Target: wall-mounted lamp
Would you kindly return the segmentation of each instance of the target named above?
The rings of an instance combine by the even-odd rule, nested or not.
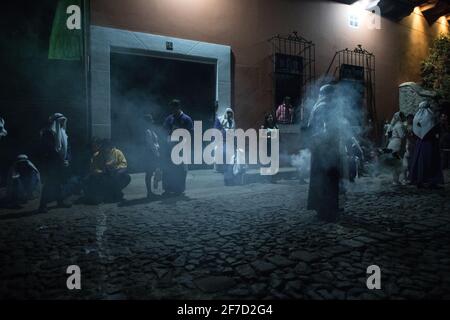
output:
[[[380,9],[377,7],[380,1],[381,0],[360,0],[355,2],[350,6],[349,17],[349,26],[353,28],[359,28],[363,21],[369,15],[368,11],[371,11],[379,16],[380,16]],[[368,25],[369,29],[380,29],[380,19],[376,19],[370,18]]]
[[[373,8],[379,4],[380,0],[359,0],[352,4],[352,6],[355,6],[363,10],[369,10]]]

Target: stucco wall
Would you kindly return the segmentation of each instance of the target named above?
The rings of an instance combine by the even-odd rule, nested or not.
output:
[[[358,43],[376,55],[376,85],[378,121],[382,122],[386,118],[390,118],[394,110],[398,109],[398,86],[405,81],[420,81],[420,62],[426,55],[433,38],[441,32],[448,32],[449,28],[446,20],[440,20],[430,27],[419,11],[415,12],[398,23],[382,18],[380,30],[371,30],[364,25],[357,29],[350,27],[348,23],[349,6],[329,1],[304,0],[128,0],[93,0],[92,5],[92,24],[199,41],[231,45],[235,60],[234,81],[234,106],[239,123],[243,127],[254,127],[260,125],[264,113],[273,107],[272,86],[267,60],[271,50],[266,40],[275,34],[287,34],[296,29],[302,36],[316,43],[316,72],[318,77],[327,70],[335,51],[347,48],[354,48]]]

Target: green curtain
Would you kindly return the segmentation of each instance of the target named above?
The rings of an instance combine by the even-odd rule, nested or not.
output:
[[[83,55],[83,22],[81,30],[71,30],[66,27],[67,20],[70,16],[66,11],[70,5],[78,5],[81,9],[81,16],[82,20],[85,18],[83,14],[82,4],[82,0],[59,0],[54,18],[50,40],[49,52],[48,59],[67,60],[80,60]]]

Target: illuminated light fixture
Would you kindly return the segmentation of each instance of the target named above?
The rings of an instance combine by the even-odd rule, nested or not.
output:
[[[350,6],[349,19],[349,26],[353,28],[359,28],[360,25],[365,15],[365,10],[370,10],[377,6],[379,4],[380,0],[360,0],[355,2]]]
[[[373,8],[379,4],[380,0],[359,0],[352,4],[352,6],[354,6],[362,10],[368,10]]]

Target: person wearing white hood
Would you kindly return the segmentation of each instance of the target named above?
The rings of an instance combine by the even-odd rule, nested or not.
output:
[[[67,208],[72,205],[64,203],[63,187],[65,182],[67,170],[69,166],[70,152],[68,137],[66,130],[67,124],[67,118],[59,112],[49,117],[48,126],[41,131],[41,146],[43,161],[42,175],[43,183],[39,212],[48,212],[47,204],[53,201],[57,201],[58,207]]]
[[[236,130],[236,126],[234,116],[234,112],[231,108],[227,108],[224,115],[220,118],[220,130],[222,131],[224,142],[223,147],[222,154],[224,165],[222,166],[224,175],[224,184],[227,186],[231,186],[235,185],[237,180],[242,180],[240,179],[235,178],[245,171],[245,168],[242,168],[242,172],[237,160],[241,150],[237,150],[235,145],[235,153],[231,157],[227,154],[226,149],[226,140],[227,132]]]
[[[224,115],[221,118],[221,125],[225,132],[228,130],[233,130],[237,127],[235,125],[234,112],[231,108],[227,108]]]
[[[413,121],[413,130],[418,139],[417,140],[410,175],[411,179],[411,183],[417,185],[418,188],[422,188],[426,185],[431,188],[439,188],[439,185],[444,183],[443,174],[441,164],[439,144],[439,128],[436,114],[433,111],[429,102],[426,101],[421,103]]]
[[[393,185],[399,185],[400,181],[399,182],[400,175],[402,168],[402,157],[401,153],[404,142],[406,135],[406,129],[403,122],[405,121],[405,116],[403,112],[398,112],[394,114],[394,115],[386,134],[388,135],[389,141],[387,148],[393,157],[392,165],[393,175]]]
[[[223,150],[215,150],[215,154],[216,160],[220,159],[221,156],[224,161],[218,161],[216,162],[221,162],[224,164],[218,164],[216,163],[215,167],[217,172],[223,173],[225,169],[226,159],[226,135],[227,131],[236,129],[235,121],[234,116],[234,112],[231,108],[227,108],[223,116],[217,118],[214,125],[214,128],[220,130],[222,134],[223,138]]]
[[[0,119],[0,141],[2,137],[6,137],[8,133],[7,132],[5,128],[5,122],[3,118],[1,116]]]
[[[22,154],[17,157],[8,174],[7,187],[7,197],[13,207],[19,207],[19,203],[25,203],[33,198],[34,193],[38,190],[40,183],[40,173],[36,167],[29,159],[27,155]]]

